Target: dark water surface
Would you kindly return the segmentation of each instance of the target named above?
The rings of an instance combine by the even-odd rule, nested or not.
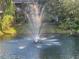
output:
[[[0,59],[78,59],[78,54],[79,56],[78,51],[78,43],[74,43],[79,41],[75,41],[79,38],[76,39],[75,37],[66,36],[60,35],[62,36],[58,36],[56,37],[52,36],[47,39],[48,38],[42,38],[42,40],[41,40],[37,43],[36,43],[31,39],[27,37],[23,38],[19,40],[18,37],[16,40],[12,40],[1,42],[0,43]]]

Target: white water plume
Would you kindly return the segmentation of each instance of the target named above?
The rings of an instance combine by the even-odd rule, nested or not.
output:
[[[43,17],[44,13],[44,7],[41,8],[41,4],[40,6],[37,2],[32,2],[34,3],[28,4],[28,7],[26,11],[29,11],[26,13],[28,20],[29,18],[30,29],[32,40],[33,38],[35,42],[39,42],[38,41],[40,38],[40,30],[42,23],[43,19],[44,15]]]

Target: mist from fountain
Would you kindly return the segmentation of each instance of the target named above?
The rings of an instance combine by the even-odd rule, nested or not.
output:
[[[40,38],[40,32],[42,23],[44,16],[44,7],[41,7],[40,3],[39,5],[38,2],[34,2],[34,0],[30,5],[29,3],[27,8],[26,9],[26,13],[27,11],[26,15],[29,21],[29,24],[31,25],[29,25],[32,39],[36,42],[38,42]]]

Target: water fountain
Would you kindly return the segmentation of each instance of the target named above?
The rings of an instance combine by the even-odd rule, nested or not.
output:
[[[34,2],[34,0],[30,5],[29,3],[26,9],[26,15],[29,21],[31,34],[32,39],[36,42],[38,42],[40,38],[40,30],[44,16],[44,7],[46,6],[41,7],[40,3],[39,5],[38,2]]]
[[[42,38],[40,36],[40,32],[42,24],[42,22],[44,18],[44,12],[45,4],[43,7],[39,4],[38,3],[37,1],[32,0],[31,2],[33,3],[27,3],[27,7],[25,9],[25,14],[26,16],[29,20],[29,24],[31,35],[30,34],[31,39],[30,41],[28,37],[22,38],[20,39],[22,40],[16,39],[17,40],[12,40],[8,41],[0,42],[0,59],[69,59],[74,58],[71,56],[73,56],[72,54],[74,46],[72,38],[69,39],[65,37],[63,38],[61,38],[62,36],[60,38],[56,37]],[[41,41],[40,43],[38,42]],[[27,0],[29,1],[31,0]]]

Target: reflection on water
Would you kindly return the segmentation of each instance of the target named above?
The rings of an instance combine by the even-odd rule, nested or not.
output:
[[[51,47],[50,45],[50,47],[42,50],[41,55],[41,59],[60,59],[60,56],[61,52],[60,51],[60,47],[58,46],[53,46]]]
[[[63,37],[65,38],[50,38],[46,40],[47,39],[43,40],[42,40],[37,43],[36,43],[31,40],[29,39],[31,38],[26,38],[28,39],[24,38],[21,40],[17,40],[19,39],[15,40],[8,41],[2,42],[0,44],[0,59],[75,59],[74,54],[74,45],[75,47],[74,39],[73,38],[69,38]]]

